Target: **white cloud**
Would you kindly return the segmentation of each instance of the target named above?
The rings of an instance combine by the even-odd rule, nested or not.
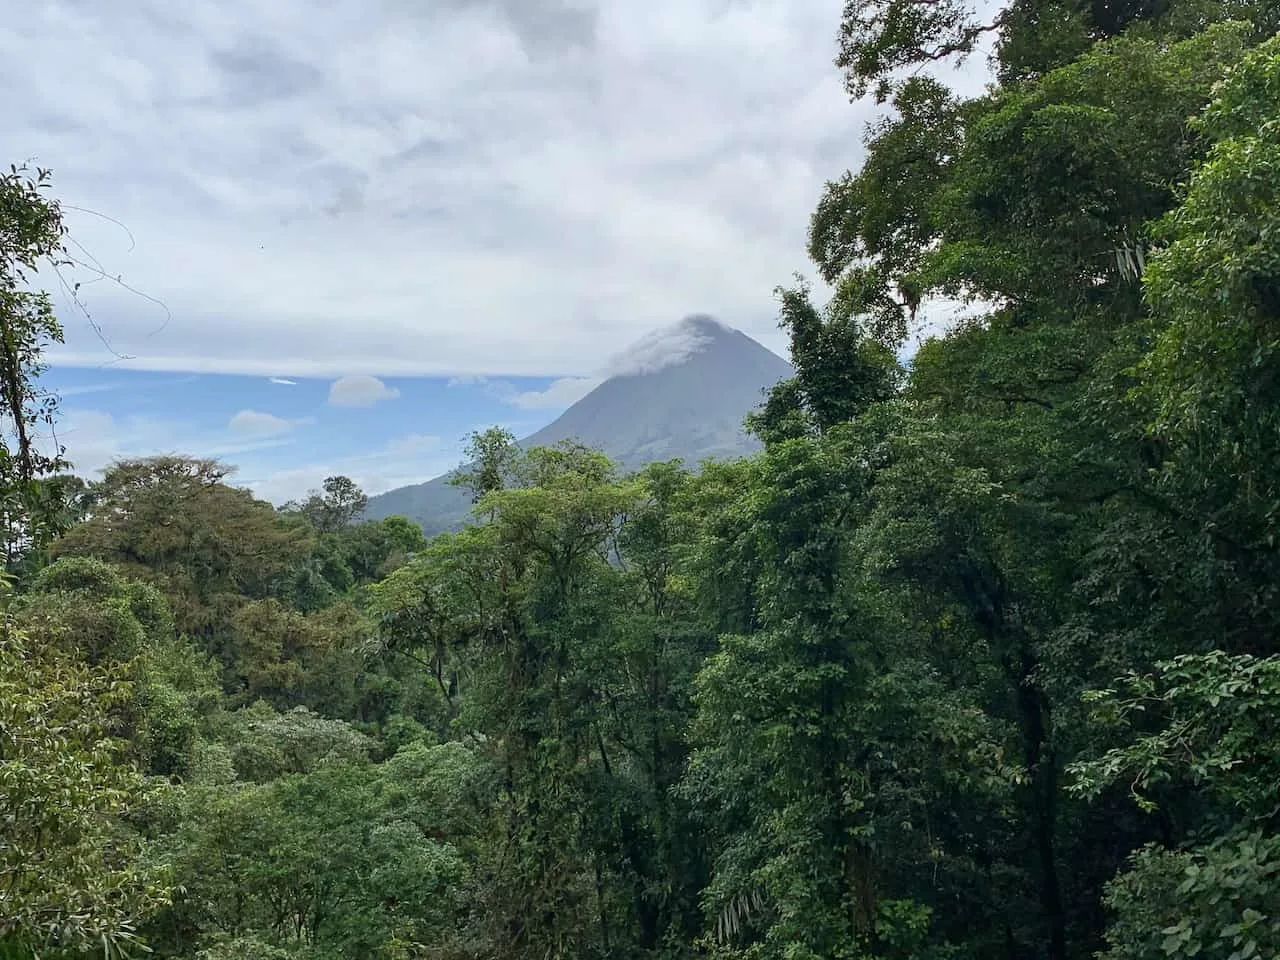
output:
[[[109,392],[134,388],[137,384],[130,380],[119,380],[62,387],[52,391],[61,399],[96,393]],[[150,381],[150,387],[156,387],[175,385],[190,382],[197,378],[190,376]]]
[[[459,461],[459,451],[454,447],[445,447],[439,437],[422,434],[409,434],[393,440],[375,452],[336,458],[282,469],[261,471],[252,476],[245,475],[244,483],[259,497],[280,504],[303,495],[309,490],[318,488],[325,477],[340,475],[351,477],[367,494],[374,495],[405,485],[420,483],[453,469]]]
[[[89,384],[64,387],[55,391],[56,395],[61,399],[89,394],[114,391],[122,388],[125,384],[118,382],[109,382],[107,383]]]
[[[530,410],[567,408],[585,396],[604,380],[600,377],[566,377],[555,380],[542,390],[520,391],[505,381],[489,381],[490,392],[503,401],[517,407]]]
[[[154,424],[136,421],[128,426],[122,426],[108,413],[92,410],[66,410],[56,431],[56,441],[66,447],[66,456],[71,462],[73,471],[83,477],[92,477],[114,460],[127,454],[131,441],[146,440],[156,436],[158,432]]]
[[[726,330],[724,325],[708,317],[691,317],[647,335],[609,360],[603,371],[604,377],[639,375],[656,372],[666,367],[678,364],[708,345],[716,332]]]
[[[84,477],[93,477],[116,460],[173,453],[220,458],[238,458],[245,454],[274,449],[290,442],[284,435],[243,434],[229,439],[224,430],[202,431],[188,423],[148,416],[116,416],[101,410],[68,408],[64,410],[54,434],[40,437],[46,449],[52,446],[54,438],[65,447],[74,473]]]
[[[527,410],[562,409],[572,405],[605,380],[603,376],[567,377],[558,378],[541,390],[522,391],[507,380],[490,378],[478,375],[465,375],[450,378],[447,387],[476,386],[484,388],[487,393],[502,402]]]
[[[147,300],[109,281],[81,288],[92,314],[128,367],[281,376],[399,375],[588,376],[622,345],[700,305],[778,350],[772,287],[806,266],[804,232],[824,182],[860,159],[862,127],[874,108],[848,103],[832,61],[841,5],[763,0],[472,0],[332,0],[319,7],[305,0],[192,0],[181,7],[155,0],[118,5],[48,0],[0,32],[0,85],[20,93],[0,117],[0,143],[53,169],[74,238]],[[60,297],[69,337],[58,361],[86,366],[116,359]],[[50,62],[59,64],[58,85],[36,83]],[[986,75],[978,58],[967,82],[975,88]]]
[[[408,454],[417,453],[428,450],[435,450],[440,446],[441,440],[440,436],[417,433],[412,433],[406,436],[393,441],[388,445],[387,452],[394,454]]]
[[[244,409],[235,414],[228,423],[228,429],[235,433],[251,436],[264,437],[276,436],[292,431],[296,422],[270,414],[250,409]]]
[[[706,315],[691,315],[675,324],[662,328],[643,337],[625,350],[614,355],[596,375],[557,378],[541,390],[520,391],[508,381],[475,375],[456,376],[449,380],[448,386],[481,385],[494,397],[513,406],[526,410],[564,409],[577,402],[610,377],[651,373],[681,362],[710,343],[714,335],[735,333],[728,325]]]
[[[270,383],[278,385],[294,386],[297,385],[297,381],[292,379],[277,377],[269,377],[268,379]]]
[[[380,401],[399,397],[398,389],[388,387],[383,381],[374,376],[361,374],[341,377],[332,383],[329,390],[328,401],[331,405],[364,407],[373,405]]]
[[[300,463],[289,463],[292,458],[280,456],[286,446],[295,443],[287,434],[266,435],[249,433],[229,437],[225,428],[201,429],[188,422],[141,416],[114,416],[101,410],[69,409],[63,413],[57,432],[77,475],[92,479],[116,460],[165,454],[204,456],[222,459],[235,471],[232,482],[249,487],[259,496],[278,504],[297,498],[320,486],[325,477],[340,474],[350,476],[371,495],[431,478],[454,468],[461,458],[462,439],[446,444],[440,436],[424,433],[407,433],[369,451],[326,457],[315,449]],[[53,444],[52,436],[40,436],[39,442],[46,450]],[[274,417],[277,421],[294,424],[311,422],[309,418],[291,422]],[[242,423],[257,419],[241,417]]]

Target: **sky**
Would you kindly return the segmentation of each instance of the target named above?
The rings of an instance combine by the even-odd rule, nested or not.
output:
[[[12,93],[0,118],[3,161],[51,167],[79,266],[48,278],[67,336],[46,379],[64,397],[59,436],[79,472],[91,474],[117,457],[169,452],[216,456],[239,466],[238,480],[276,502],[304,494],[332,473],[346,473],[372,493],[441,473],[456,464],[465,433],[497,422],[522,435],[543,426],[605,375],[621,349],[690,313],[708,312],[785,355],[772,290],[798,272],[808,273],[804,231],[825,182],[860,163],[863,128],[877,110],[870,102],[850,103],[833,62],[842,0],[185,0],[36,0],[0,26],[0,84]],[[976,92],[986,77],[971,63],[955,82]]]

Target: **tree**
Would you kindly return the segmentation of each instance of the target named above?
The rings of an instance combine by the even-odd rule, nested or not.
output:
[[[455,716],[451,727],[474,734],[499,786],[488,817],[491,839],[480,857],[486,880],[477,891],[482,917],[474,935],[491,950],[548,952],[553,956],[611,956],[687,950],[699,924],[697,893],[703,874],[699,840],[686,803],[674,792],[686,753],[682,732],[691,710],[688,690],[709,639],[683,620],[692,605],[675,582],[678,544],[687,527],[678,504],[688,476],[674,466],[651,468],[639,477],[618,480],[606,457],[575,444],[528,451],[507,475],[520,485],[488,491],[477,505],[489,522],[439,537],[373,591],[385,644],[403,654],[421,658]]]
[[[773,441],[750,472],[735,476],[731,495],[712,474],[693,569],[725,571],[702,587],[728,629],[696,678],[691,761],[680,793],[689,799],[714,852],[713,872],[704,893],[707,947],[726,957],[923,957],[947,955],[947,941],[979,951],[995,940],[978,919],[1013,906],[965,880],[976,853],[951,837],[982,823],[991,852],[999,851],[1007,827],[990,813],[1009,806],[1015,774],[1003,756],[1011,741],[1007,725],[984,714],[972,688],[949,686],[943,666],[964,648],[912,634],[932,618],[918,597],[897,594],[876,538],[865,536],[876,503],[892,494],[878,485],[903,454],[885,440],[905,427],[900,412],[873,402],[848,423],[831,427],[821,436]]]
[[[342,759],[259,784],[234,784],[197,791],[186,799],[186,817],[168,843],[182,893],[152,927],[157,944],[186,952],[194,942],[213,951],[236,939],[257,943],[257,951],[284,950],[290,956],[410,956],[451,944],[462,921],[471,878],[459,851],[468,841],[467,794],[475,785],[475,758],[458,744],[411,749],[379,766]]]
[[[478,503],[486,494],[503,488],[515,478],[520,454],[514,435],[504,428],[492,427],[484,431],[473,431],[468,438],[468,443],[464,453],[466,463],[450,476],[449,484],[466,489],[470,494],[473,503]]]
[[[846,0],[839,32],[839,52],[836,63],[844,75],[849,95],[858,99],[874,88],[878,101],[886,100],[904,81],[934,63],[965,61],[985,40],[994,40],[995,64],[1000,81],[1008,86],[1037,78],[1084,55],[1093,44],[1128,33],[1181,37],[1226,19],[1254,23],[1259,40],[1275,33],[1276,13],[1266,2],[1236,4],[1197,0],[1125,0],[1119,3],[1069,4],[1043,0],[1016,0],[980,18],[977,5],[960,0],[895,0],[882,4],[869,0]]]
[[[56,416],[57,398],[39,389],[38,379],[44,368],[42,353],[49,344],[61,342],[63,334],[48,293],[29,289],[28,282],[43,265],[54,269],[68,262],[64,242],[65,232],[60,204],[46,195],[52,181],[48,170],[11,166],[8,172],[0,173],[0,419],[5,427],[0,438],[0,506],[6,567],[10,568],[28,552],[41,548],[56,531],[62,500],[59,488],[42,481],[65,467],[62,446],[39,433],[42,428],[51,430]]]
[[[0,627],[0,821],[5,824],[4,842],[0,846],[0,946],[34,958],[48,950],[105,950],[109,956],[119,956],[135,942],[137,923],[167,900],[163,874],[144,857],[144,844],[126,821],[146,805],[149,789],[137,766],[127,759],[128,743],[117,736],[120,710],[132,696],[129,666],[115,661],[93,666],[58,644],[32,643],[6,616]]]
[[[357,521],[363,515],[368,503],[368,497],[353,480],[344,476],[332,476],[323,480],[323,493],[314,492],[300,505],[291,503],[282,508],[282,512],[298,511],[319,533],[334,533]]]
[[[1150,483],[1161,442],[1116,442],[1145,432],[1132,375],[1151,338],[1138,282],[1150,226],[1178,202],[1170,185],[1188,176],[1205,154],[1207,139],[1183,132],[1256,35],[1242,23],[1176,28],[1136,9],[1074,12],[1016,7],[984,26],[960,5],[850,3],[845,63],[858,85],[890,78],[895,69],[966,51],[984,31],[1000,31],[1003,83],[971,101],[959,101],[934,80],[915,77],[881,87],[897,111],[871,129],[863,168],[830,184],[811,224],[810,254],[837,294],[825,309],[812,306],[803,285],[782,297],[798,375],[777,389],[753,425],[767,444],[761,465],[709,473],[701,574],[714,616],[731,631],[699,677],[698,743],[686,787],[718,827],[716,867],[707,895],[714,938],[728,955],[771,956],[942,949],[1062,958],[1086,954],[1102,938],[1101,889],[1154,826],[1111,797],[1094,809],[1064,791],[1063,766],[1090,742],[1080,691],[1133,663],[1149,663],[1187,643],[1269,625],[1259,607],[1235,606],[1238,628],[1214,594],[1236,596],[1223,581],[1202,581],[1189,515],[1168,517],[1169,497]],[[883,351],[897,345],[918,307],[936,295],[978,299],[995,306],[922,347],[902,382]],[[805,847],[841,819],[862,842],[827,840],[822,849],[858,851],[864,883],[857,887],[825,853]],[[1210,601],[1200,614],[1178,594],[1191,588]],[[943,729],[947,746],[920,752]]]
[[[217,730],[218,740],[227,745],[237,779],[244,782],[267,783],[294,774],[309,774],[329,763],[360,763],[369,760],[375,745],[373,741],[344,721],[324,718],[301,706],[279,712],[265,701],[260,700],[245,708],[225,713],[218,718]]]
[[[802,283],[795,289],[777,291],[781,304],[780,324],[790,335],[792,361],[796,370],[795,376],[773,387],[762,410],[749,417],[748,424],[763,440],[782,440],[821,431],[848,421],[873,404],[890,399],[895,394],[902,371],[888,346],[870,337],[851,314],[828,310],[825,316],[811,302],[808,287]]]
[[[248,600],[268,598],[277,588],[281,577],[310,549],[307,534],[282,520],[271,505],[225,482],[231,470],[215,460],[163,456],[113,463],[93,489],[94,502],[88,519],[69,530],[51,548],[53,556],[94,556],[120,567],[127,574],[156,584],[168,598],[179,630],[206,643],[210,651],[222,656],[230,614]]]
[[[1121,783],[1142,808],[1155,813],[1159,806],[1154,796],[1169,796],[1168,786],[1197,791],[1209,811],[1201,814],[1198,834],[1182,845],[1150,844],[1140,849],[1108,888],[1107,899],[1114,920],[1108,929],[1106,960],[1145,960],[1163,957],[1253,958],[1274,955],[1280,948],[1280,835],[1276,835],[1274,785],[1280,773],[1280,731],[1275,720],[1280,703],[1280,659],[1218,653],[1187,655],[1159,664],[1153,673],[1130,672],[1113,688],[1091,691],[1088,697],[1100,730],[1123,730],[1123,744],[1072,766],[1074,792],[1093,797]],[[1149,716],[1161,718],[1155,730],[1144,731]]]
[[[224,683],[228,693],[241,703],[263,698],[282,708],[292,705],[305,705],[342,713],[350,708],[354,676],[362,665],[362,649],[368,626],[358,611],[347,602],[336,603],[317,611],[302,613],[273,598],[245,602],[230,616],[224,647]]]
[[[1148,332],[1154,346],[1142,360],[1140,389],[1150,416],[1143,438],[1163,452],[1153,492],[1170,505],[1208,589],[1200,595],[1201,613],[1211,611],[1222,628],[1215,644],[1238,652],[1275,653],[1280,609],[1280,569],[1275,532],[1280,519],[1280,398],[1280,342],[1274,325],[1280,312],[1280,191],[1274,174],[1280,165],[1276,136],[1280,106],[1280,43],[1273,38],[1249,54],[1217,88],[1215,98],[1192,127],[1214,145],[1191,177],[1180,205],[1165,217],[1156,234],[1161,244],[1152,254],[1143,282],[1153,316]]]

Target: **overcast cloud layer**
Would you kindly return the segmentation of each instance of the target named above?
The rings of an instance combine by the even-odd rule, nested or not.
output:
[[[57,193],[69,204],[111,217],[129,230],[87,212],[68,211],[75,238],[106,272],[140,293],[104,281],[85,287],[82,297],[114,350],[138,368],[294,375],[594,375],[614,352],[648,331],[696,310],[711,313],[782,351],[770,289],[806,266],[803,231],[824,182],[858,161],[861,130],[872,108],[848,103],[832,61],[841,0],[433,0],[211,0],[53,1],[33,4],[0,28],[0,82],[11,92],[0,120],[0,141],[18,162],[29,155],[55,171]],[[59,362],[86,365],[112,360],[114,355],[63,301],[69,340]]]

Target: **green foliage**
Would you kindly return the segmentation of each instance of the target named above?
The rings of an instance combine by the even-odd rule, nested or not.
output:
[[[203,719],[221,703],[218,668],[189,643],[176,637],[168,605],[158,591],[150,585],[123,577],[116,568],[91,557],[63,558],[38,572],[27,591],[11,604],[10,613],[34,641],[68,651],[94,665],[129,666],[134,682],[134,694],[122,708],[122,730],[136,747],[136,756],[149,774],[169,776],[184,775],[195,756]]]
[[[829,309],[824,314],[812,305],[807,287],[802,284],[794,290],[780,292],[781,324],[790,334],[792,358],[797,375],[775,386],[761,411],[748,419],[748,426],[765,441],[782,440],[824,430],[855,418],[874,404],[883,402],[893,397],[901,371],[888,345],[868,336],[860,323],[851,318],[861,304],[844,303],[845,310]],[[895,320],[889,320],[892,330],[878,329],[882,339],[896,344],[902,339]],[[878,322],[873,318],[869,324],[874,331]]]
[[[0,402],[5,426],[0,441],[0,514],[6,571],[15,568],[28,554],[37,553],[62,529],[68,490],[50,478],[66,466],[60,447],[50,450],[39,442],[39,431],[53,424],[57,410],[57,398],[40,389],[37,379],[44,370],[43,352],[48,345],[62,342],[63,332],[47,292],[31,289],[30,282],[42,265],[56,271],[67,262],[61,206],[47,194],[52,178],[48,170],[12,166],[0,175]]]
[[[358,590],[382,579],[427,545],[421,529],[403,517],[392,517],[381,521],[345,522],[318,534],[306,555],[300,558],[295,567],[283,575],[274,593],[303,612],[313,613],[338,603]],[[286,518],[305,517],[305,509],[295,513],[287,509],[281,512]],[[310,519],[306,523],[313,531],[322,529]]]
[[[1134,856],[1131,868],[1108,887],[1107,904],[1117,918],[1108,930],[1109,949],[1100,955],[1107,960],[1158,960],[1197,957],[1207,960],[1252,960],[1280,953],[1280,837],[1265,837],[1255,832],[1230,835],[1191,851],[1174,852],[1146,846]]]
[[[263,697],[280,706],[290,703],[314,703],[327,699],[324,685],[326,671],[340,672],[345,665],[343,661],[358,661],[361,656],[360,643],[365,628],[359,613],[347,604],[335,604],[317,612],[304,614],[273,598],[245,603],[231,616],[222,650],[222,658],[227,667],[224,676],[228,690],[245,702]]]
[[[142,655],[173,635],[173,622],[167,604],[158,591],[146,584],[124,578],[117,569],[94,557],[64,558],[41,570],[33,579],[30,588],[13,608],[14,613],[33,627],[38,623],[44,632],[62,637],[93,663],[105,660],[128,661]]]
[[[1127,743],[1074,767],[1076,792],[1096,794],[1115,782],[1125,783],[1143,809],[1158,809],[1150,795],[1165,785],[1198,789],[1211,806],[1193,843],[1177,850],[1151,844],[1136,852],[1128,868],[1107,887],[1106,902],[1115,917],[1106,934],[1110,948],[1103,956],[1120,960],[1154,957],[1208,957],[1233,960],[1274,955],[1280,948],[1280,838],[1274,834],[1280,710],[1280,658],[1230,657],[1220,651],[1159,664],[1157,673],[1126,676],[1123,688],[1097,691],[1089,695],[1102,725],[1131,729]],[[1155,718],[1156,730],[1141,733]]]
[[[487,494],[505,487],[515,479],[520,455],[514,435],[510,431],[495,427],[484,431],[473,431],[469,438],[464,454],[466,466],[460,468],[450,476],[450,484],[466,489],[470,493],[473,503],[477,503]]]
[[[343,476],[331,476],[323,481],[321,492],[312,492],[304,502],[286,504],[280,511],[286,514],[298,514],[319,533],[335,533],[355,522],[361,517],[367,507],[368,497],[350,478]]]
[[[1182,203],[1163,220],[1158,235],[1165,245],[1153,255],[1143,283],[1155,318],[1154,347],[1142,363],[1143,391],[1153,410],[1151,431],[1167,448],[1161,484],[1166,496],[1227,531],[1237,573],[1259,592],[1241,599],[1257,611],[1275,608],[1275,529],[1280,516],[1280,488],[1273,465],[1280,456],[1280,339],[1274,323],[1280,304],[1280,244],[1277,240],[1277,185],[1280,155],[1276,142],[1280,104],[1280,45],[1273,39],[1249,54],[1217,88],[1215,99],[1194,124],[1201,135],[1213,141],[1212,149],[1191,178]],[[1244,641],[1251,645],[1268,641],[1256,636]]]
[[[925,0],[897,0],[883,5],[861,0],[846,0],[840,31],[840,53],[836,63],[845,72],[847,89],[854,98],[863,98],[872,83],[877,83],[877,99],[883,101],[889,92],[889,78],[902,68],[953,58],[958,60],[971,51],[979,37],[998,26],[978,23],[973,10],[961,0],[936,3]]]
[[[160,958],[280,958],[908,960],[1266,957],[1280,953],[1275,783],[1279,780],[1277,339],[1280,59],[1274,4],[1181,0],[1108,4],[1012,3],[985,22],[959,2],[846,3],[838,62],[855,96],[874,88],[889,111],[868,128],[862,166],[830,181],[810,222],[809,251],[833,298],[819,305],[803,279],[778,294],[795,370],[748,420],[764,451],[692,473],[670,462],[624,477],[606,457],[577,443],[524,450],[501,428],[474,434],[455,482],[472,493],[475,523],[428,541],[408,521],[357,522],[366,500],[347,477],[281,512],[234,488],[217,462],[171,457],[117,464],[91,489],[22,466],[21,437],[0,479],[23,535],[6,598],[12,623],[0,663],[0,798],[17,841],[0,840],[6,947],[80,946],[103,930],[125,945],[136,928]],[[57,209],[11,177],[0,216],[10,273],[57,254]],[[976,49],[994,39],[997,82],[967,100],[918,70]],[[49,328],[40,298],[8,302],[3,322],[26,339],[18,369],[29,377]],[[940,328],[933,299],[967,299],[976,315]],[[896,353],[926,319],[936,329],[905,366]],[[148,804],[148,774],[166,779],[165,803]]]
[[[114,463],[94,489],[94,506],[90,518],[70,530],[53,547],[54,556],[92,556],[116,565],[129,574],[155,584],[168,597],[179,630],[207,642],[214,653],[225,636],[229,615],[247,601],[269,597],[279,576],[308,548],[305,536],[282,521],[270,505],[224,482],[229,470],[215,461],[168,456]]]
[[[251,935],[235,937],[223,935],[215,935],[206,939],[205,943],[195,955],[196,960],[293,960],[299,954],[297,950],[273,945],[256,936]]]
[[[1075,768],[1077,792],[1095,794],[1112,783],[1126,782],[1139,803],[1151,810],[1155,803],[1145,794],[1158,785],[1178,781],[1211,793],[1233,811],[1232,816],[1267,819],[1275,806],[1274,785],[1280,778],[1280,755],[1275,751],[1280,731],[1280,658],[1232,657],[1217,651],[1203,655],[1186,655],[1158,664],[1155,674],[1127,674],[1121,688],[1092,691],[1087,695],[1100,725],[1132,727],[1158,717],[1162,726]]]
[[[228,744],[237,779],[263,784],[290,774],[306,774],[326,764],[367,759],[372,747],[369,739],[342,721],[322,718],[301,706],[280,714],[267,703],[260,701],[247,708],[223,715],[218,722],[217,739]]]
[[[32,642],[6,619],[0,639],[0,823],[5,824],[0,856],[0,943],[31,956],[49,949],[103,949],[114,956],[134,942],[136,923],[166,900],[163,872],[150,870],[143,858],[143,842],[126,820],[148,802],[148,788],[139,770],[127,760],[128,743],[117,736],[118,712],[133,694],[126,670],[117,664],[94,666],[55,646]]]
[[[178,832],[170,838],[172,864],[183,893],[157,922],[153,934],[160,945],[172,938],[198,940],[207,956],[221,956],[237,942],[257,956],[401,956],[447,940],[467,886],[467,868],[447,836],[466,822],[461,808],[443,809],[431,803],[451,778],[466,774],[467,762],[450,745],[417,751],[378,768],[330,758],[307,773],[293,773],[256,785],[235,784],[192,792]]]

